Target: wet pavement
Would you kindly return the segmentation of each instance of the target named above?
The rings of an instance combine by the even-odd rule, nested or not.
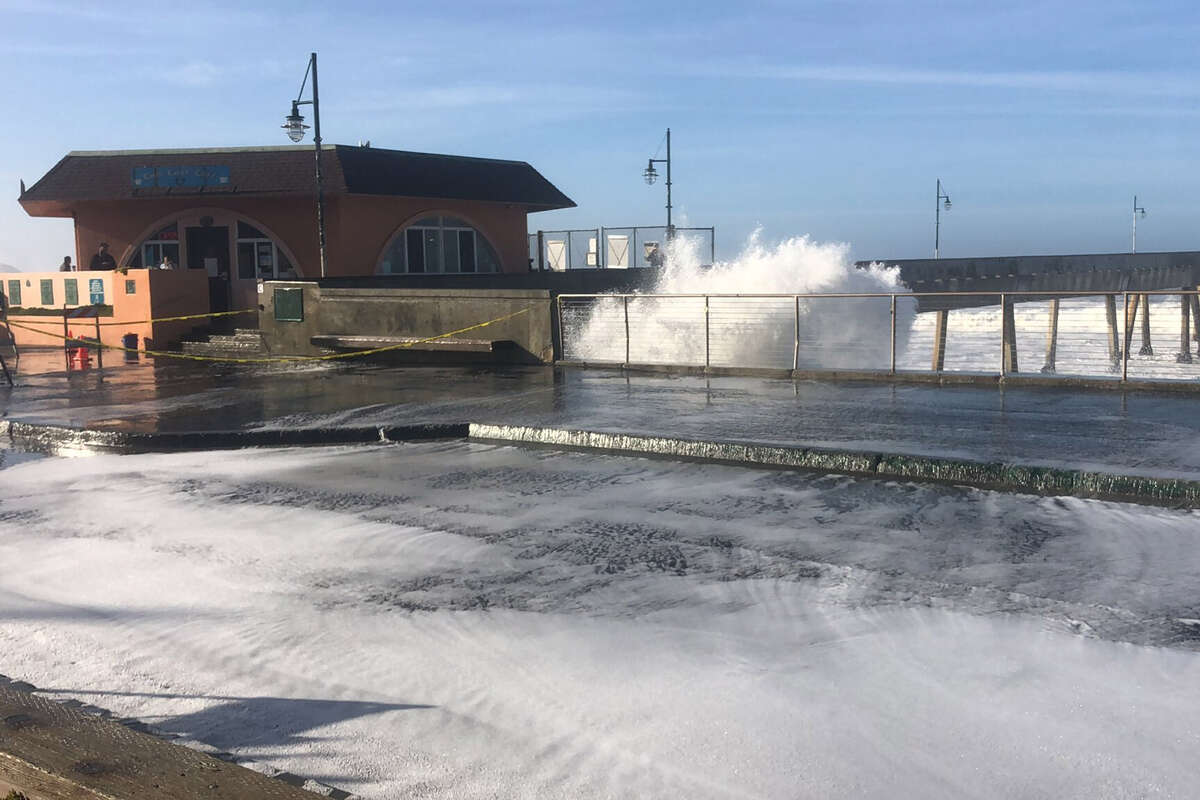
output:
[[[1075,388],[1007,388],[777,380],[773,379],[622,374],[616,371],[543,368],[373,366],[360,364],[270,365],[209,364],[178,361],[141,362],[66,374],[58,351],[25,352],[15,388],[0,387],[0,416],[11,420],[126,432],[164,432],[406,424],[417,422],[465,422],[541,426],[676,437],[854,449],[1165,476],[1200,478],[1200,418],[1195,397],[1185,394],[1080,390]]]

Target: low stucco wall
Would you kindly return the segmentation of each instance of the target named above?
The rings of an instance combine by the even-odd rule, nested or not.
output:
[[[192,330],[209,324],[206,319],[153,323],[146,320],[209,313],[208,276],[201,270],[164,270],[132,269],[124,273],[108,271],[25,273],[6,273],[0,280],[0,285],[10,302],[15,295],[8,285],[9,280],[20,282],[20,306],[8,314],[17,346],[63,346],[63,309],[86,307],[94,299],[112,308],[111,316],[99,317],[102,344],[119,348],[128,334],[136,335],[139,348],[149,341],[156,347],[165,347]],[[73,335],[94,338],[96,333],[96,320],[92,318],[69,319],[67,327]],[[77,302],[66,305],[65,283],[68,279],[76,282]],[[43,280],[50,282],[53,303],[41,303],[41,285]],[[20,313],[32,309],[54,312],[53,315]]]
[[[554,354],[550,291],[543,289],[411,289],[323,287],[311,282],[274,281],[262,283],[260,326],[266,347],[274,355],[311,355],[322,351],[312,343],[312,337],[334,335],[426,338],[443,335],[525,310],[516,317],[454,335],[455,339],[510,340],[517,347],[506,360],[528,363],[552,363]],[[303,320],[277,320],[276,307],[277,291],[300,291],[302,298]]]

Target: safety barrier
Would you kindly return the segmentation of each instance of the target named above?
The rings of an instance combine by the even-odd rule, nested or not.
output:
[[[88,341],[88,345],[99,349],[164,358],[194,361],[248,364],[274,364],[339,360],[377,354],[395,350],[410,349],[419,345],[448,338],[503,322],[529,312],[535,307],[529,306],[515,312],[479,323],[433,336],[375,348],[312,356],[288,356],[253,358],[206,356],[176,352],[123,347]],[[64,341],[64,347],[82,340],[65,334],[59,334],[31,327],[24,322],[19,323],[9,320],[9,324],[15,328],[29,330]],[[192,315],[190,319],[242,312],[219,312],[218,314]],[[169,321],[181,318],[165,318],[146,321],[151,322]]]
[[[562,361],[632,367],[679,367],[718,371],[724,369],[768,369],[795,373],[850,372],[871,375],[1022,377],[1088,378],[1121,382],[1138,380],[1184,382],[1200,380],[1200,295],[1194,290],[1131,293],[1008,292],[769,294],[664,294],[560,295],[557,299]],[[954,296],[971,296],[981,307],[916,313],[918,298],[924,310]]]

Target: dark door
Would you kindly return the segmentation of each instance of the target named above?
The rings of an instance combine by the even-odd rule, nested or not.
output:
[[[186,228],[187,264],[189,269],[203,269],[208,272],[211,311],[216,312],[228,311],[230,307],[230,292],[229,271],[230,263],[229,240],[229,229],[225,226],[210,226]]]

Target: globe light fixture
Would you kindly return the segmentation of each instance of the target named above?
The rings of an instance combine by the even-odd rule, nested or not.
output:
[[[293,102],[292,111],[285,119],[285,123],[281,127],[286,130],[288,136],[292,142],[298,143],[304,138],[305,132],[310,126],[304,124],[304,117],[299,112],[297,103]]]
[[[652,185],[657,181],[658,173],[653,165],[653,161],[652,159],[643,173],[643,175],[645,180],[648,185]]]

